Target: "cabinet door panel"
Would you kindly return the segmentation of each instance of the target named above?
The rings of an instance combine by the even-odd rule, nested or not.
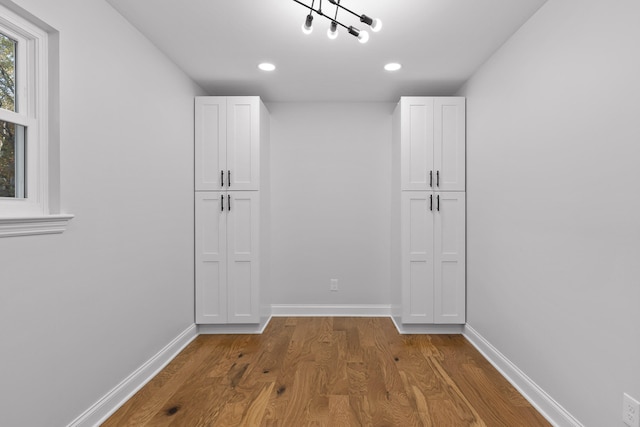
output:
[[[434,133],[433,124],[434,98],[414,97],[402,97],[401,102],[401,184],[402,190],[430,190],[435,178],[430,176],[434,173],[433,168]]]
[[[226,130],[227,124],[226,99],[219,97],[197,97],[195,103],[195,187],[196,191],[222,190],[221,172],[227,170],[226,154]]]
[[[435,212],[435,290],[434,294],[435,308],[435,323],[460,324],[465,322],[466,281],[465,264],[465,193],[459,192],[451,192],[447,193],[436,193],[437,198],[439,195],[440,210]]]
[[[232,178],[228,190],[259,190],[259,166],[260,110],[258,97],[228,97],[227,102],[227,166]]]
[[[259,323],[259,235],[259,193],[254,191],[236,191],[228,193],[231,202],[228,214],[227,242],[228,260],[228,319],[229,323]]]
[[[403,191],[401,205],[401,225],[402,313],[402,322],[407,323],[433,323],[434,319],[433,303],[434,289],[433,220],[433,212],[431,208],[431,192],[423,192]]]
[[[435,135],[434,150],[434,168],[439,178],[439,184],[435,189],[443,191],[465,191],[465,143],[466,137],[465,126],[465,99],[458,97],[439,97],[435,99],[434,116]]]
[[[408,299],[403,306],[407,308],[403,311],[403,323],[433,323],[433,260],[420,260],[412,259],[408,261],[408,275],[406,276],[408,293],[404,294]]]
[[[227,283],[226,278],[227,274],[226,237],[226,212],[221,211],[221,192],[197,192],[195,210],[196,215],[195,222],[196,226],[195,235],[196,257],[196,323],[206,324],[227,323]]]

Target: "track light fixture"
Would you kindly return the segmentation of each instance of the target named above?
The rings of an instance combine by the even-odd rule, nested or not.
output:
[[[318,9],[314,8],[316,0],[313,0],[310,6],[298,0],[292,0],[310,10],[302,26],[302,31],[306,34],[312,33],[313,12],[328,19],[331,21],[330,27],[327,31],[327,34],[330,39],[334,39],[338,37],[337,27],[340,26],[346,29],[348,33],[358,38],[359,43],[366,43],[369,39],[369,35],[367,31],[361,30],[353,26],[348,26],[337,20],[338,10],[343,10],[359,18],[361,22],[369,26],[373,32],[378,32],[382,27],[382,23],[380,19],[374,19],[364,14],[358,14],[340,4],[341,0],[328,0],[331,4],[336,6],[334,17],[332,18],[322,12],[322,0],[318,0],[319,2]]]

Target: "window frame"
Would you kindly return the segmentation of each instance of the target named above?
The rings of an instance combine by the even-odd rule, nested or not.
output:
[[[0,237],[22,235],[60,233],[64,231],[67,223],[74,215],[58,214],[50,211],[51,196],[49,163],[50,159],[49,106],[51,89],[50,84],[50,69],[49,35],[47,31],[4,5],[0,5],[0,32],[18,42],[16,52],[16,92],[15,112],[0,108],[0,119],[9,122],[24,126],[26,143],[25,184],[26,198],[0,198]]]

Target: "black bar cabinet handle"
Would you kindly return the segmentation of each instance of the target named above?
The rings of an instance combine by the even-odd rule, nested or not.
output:
[[[228,196],[228,210],[230,213],[231,209],[231,198],[229,194]]]
[[[440,179],[439,178],[439,169],[436,174],[436,177],[437,187],[441,186],[439,184]]]
[[[437,210],[440,211],[440,195],[437,195]]]
[[[228,187],[232,186],[231,185],[231,172],[232,171],[228,170]]]
[[[225,171],[221,170],[221,186],[224,187],[224,172]]]
[[[224,212],[224,197],[225,196],[221,195],[221,212]]]
[[[430,186],[432,189],[433,185],[433,172],[431,169],[430,174]]]
[[[431,193],[430,198],[430,211],[433,211],[433,196]]]

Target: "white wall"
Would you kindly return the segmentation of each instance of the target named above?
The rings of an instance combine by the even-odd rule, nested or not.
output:
[[[390,218],[391,116],[393,105],[385,103],[269,103],[271,115],[272,261],[273,304],[389,304],[390,254]],[[329,292],[330,278],[339,279],[339,292]]]
[[[62,426],[74,419],[193,323],[193,96],[201,91],[103,0],[21,0],[16,3],[60,31],[62,211],[77,215],[63,235],[7,238],[0,239],[1,274],[0,279],[0,426]]]
[[[479,332],[586,426],[620,426],[623,391],[640,399],[640,225],[640,53],[640,3],[636,0],[551,0],[475,74],[460,94],[468,97],[468,322]]]

